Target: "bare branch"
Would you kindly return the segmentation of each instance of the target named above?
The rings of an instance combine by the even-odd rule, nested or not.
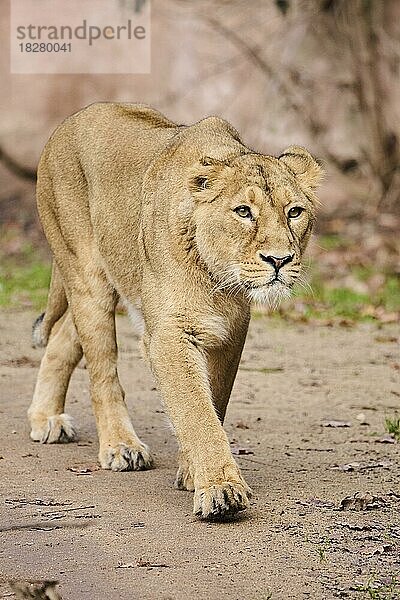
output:
[[[9,170],[14,174],[19,177],[32,181],[36,181],[36,171],[24,166],[19,163],[7,153],[6,153],[2,147],[0,147],[0,162]]]
[[[253,47],[244,40],[234,31],[230,29],[217,20],[211,17],[208,17],[203,20],[211,27],[226,38],[253,62],[254,65],[266,76],[275,82],[280,90],[288,106],[295,112],[301,116],[304,124],[314,138],[324,130],[324,126],[316,120],[299,97],[299,91],[296,85],[288,78],[284,79],[279,71],[273,68],[271,64],[263,57],[261,56],[258,48]],[[329,150],[319,136],[317,142],[326,159],[334,165],[338,170],[343,171],[343,166],[342,161]]]

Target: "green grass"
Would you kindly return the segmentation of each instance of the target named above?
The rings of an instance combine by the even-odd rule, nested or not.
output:
[[[377,298],[380,304],[386,307],[390,311],[395,311],[399,310],[400,306],[400,278],[393,275],[387,277],[385,284],[382,288],[382,290],[377,294]]]
[[[365,294],[358,293],[348,288],[341,287],[337,288],[330,288],[319,284],[319,289],[316,291],[317,299],[321,302],[326,305],[330,314],[352,318],[356,318],[359,316],[362,309],[369,301],[369,297]]]
[[[23,259],[19,258],[18,261],[9,259],[2,261],[0,269],[0,307],[9,308],[29,307],[38,310],[44,309],[46,303],[51,271],[51,267],[50,263],[39,261],[26,250]]]
[[[400,311],[400,278],[390,274],[386,274],[382,285],[374,294],[361,293],[348,287],[334,287],[332,283],[324,280],[315,268],[311,268],[310,289],[296,289],[295,297],[304,304],[303,310],[305,318],[337,318],[366,321],[371,320],[375,317],[370,311],[378,308],[388,312]],[[375,273],[369,269],[355,268],[350,272],[357,281],[364,282]]]
[[[400,418],[395,416],[395,417],[391,418],[389,417],[385,418],[385,430],[390,434],[397,440],[400,441]]]
[[[384,584],[380,584],[376,582],[374,577],[370,578],[367,583],[354,589],[359,592],[362,592],[366,595],[362,596],[366,599],[375,600],[399,600],[400,588],[399,586],[400,582],[397,576],[395,575],[391,577],[390,583]]]
[[[347,240],[341,236],[337,234],[328,234],[324,235],[320,235],[318,239],[318,243],[320,247],[327,251],[336,249],[346,247],[348,244]]]
[[[320,563],[326,562],[327,560],[327,551],[330,547],[331,543],[329,539],[325,537],[322,542],[322,543],[317,546],[317,550],[319,558]]]

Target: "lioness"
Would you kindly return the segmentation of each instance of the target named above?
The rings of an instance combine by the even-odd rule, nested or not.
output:
[[[55,259],[46,313],[33,325],[36,345],[48,345],[41,364],[33,400],[28,412],[32,428],[31,439],[45,443],[73,441],[75,432],[71,417],[64,413],[65,396],[71,374],[84,353],[90,378],[91,394],[99,436],[99,458],[102,468],[116,471],[148,469],[153,464],[149,449],[137,436],[129,418],[117,372],[117,348],[115,330],[115,306],[120,298],[132,313],[139,308],[143,315],[143,351],[155,376],[180,446],[176,487],[194,491],[194,514],[204,519],[219,519],[248,508],[250,491],[231,454],[229,443],[222,424],[247,332],[252,300],[274,304],[289,294],[301,271],[300,261],[314,224],[315,190],[321,176],[321,168],[304,148],[292,146],[278,158],[254,152],[243,144],[233,126],[215,115],[190,126],[177,125],[152,108],[136,104],[100,103],[89,106],[65,120],[54,133],[43,151],[38,170],[37,199],[40,216]]]

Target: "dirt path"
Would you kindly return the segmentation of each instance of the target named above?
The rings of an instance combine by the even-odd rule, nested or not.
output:
[[[260,600],[356,598],[400,598],[393,579],[400,571],[400,491],[399,444],[376,443],[384,432],[383,419],[399,408],[398,347],[394,340],[398,333],[397,327],[360,326],[354,329],[278,324],[259,317],[253,321],[225,425],[234,449],[252,453],[236,456],[255,494],[249,514],[240,521],[223,524],[205,524],[192,517],[192,494],[174,490],[176,444],[168,427],[151,375],[140,359],[135,335],[125,317],[119,317],[120,373],[137,430],[154,452],[157,467],[149,472],[117,474],[96,469],[97,439],[89,401],[87,372],[78,367],[69,392],[68,412],[79,422],[79,443],[59,446],[41,446],[30,441],[26,414],[42,351],[30,349],[29,336],[33,314],[3,313],[0,317],[0,423],[1,433],[0,456],[0,597],[14,597],[5,583],[7,579],[57,579],[64,600],[201,599]],[[364,512],[336,510],[342,498],[361,490],[377,497]],[[352,422],[350,427],[322,427],[326,418]],[[366,585],[372,590],[381,586],[380,597],[356,589]]]

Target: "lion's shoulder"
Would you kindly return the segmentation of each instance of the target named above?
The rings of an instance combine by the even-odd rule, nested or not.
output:
[[[86,122],[84,121],[95,119],[97,122],[122,119],[128,123],[134,124],[142,128],[155,128],[159,127],[170,128],[176,128],[178,125],[160,112],[145,104],[135,103],[97,102],[87,106],[70,117],[71,119]]]
[[[236,141],[241,142],[239,133],[229,122],[222,118],[214,115],[211,115],[199,121],[188,128],[194,136],[198,135],[200,136],[203,132],[210,136],[210,140],[216,135],[226,135],[233,138]]]

